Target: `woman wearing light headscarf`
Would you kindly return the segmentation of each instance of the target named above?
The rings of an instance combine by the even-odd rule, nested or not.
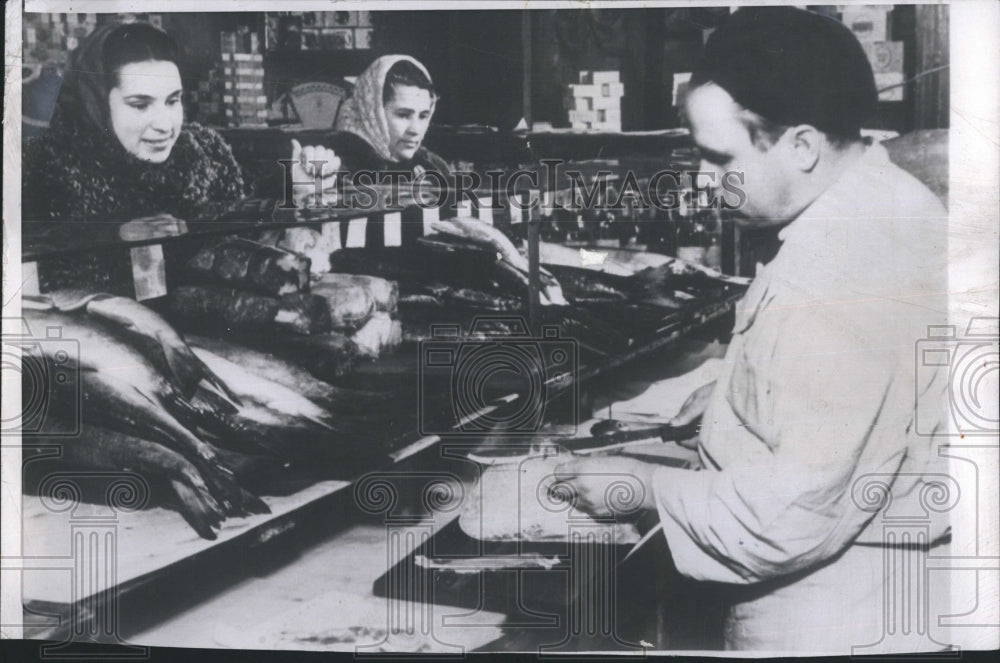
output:
[[[302,146],[293,139],[293,156],[308,177],[312,174],[311,161],[325,161],[324,172],[328,173],[338,168],[350,174],[363,170],[379,172],[389,171],[410,173],[413,178],[426,171],[435,171],[447,178],[451,172],[445,161],[422,145],[437,99],[429,73],[419,61],[405,55],[389,55],[378,58],[358,78],[352,96],[344,102],[334,126],[339,132],[330,148],[318,146]]]

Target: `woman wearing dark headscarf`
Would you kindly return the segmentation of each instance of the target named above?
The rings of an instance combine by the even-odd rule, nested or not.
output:
[[[293,159],[302,163],[307,174],[311,172],[310,161],[321,160],[334,165],[323,167],[326,173],[338,168],[352,175],[362,170],[380,172],[389,171],[410,173],[413,178],[426,171],[434,171],[447,178],[451,172],[445,161],[422,145],[432,117],[437,98],[429,73],[419,61],[404,55],[389,55],[378,58],[358,78],[352,96],[345,101],[337,117],[335,128],[339,131],[329,147],[311,146],[302,147],[293,140]]]
[[[245,195],[242,173],[227,144],[214,131],[196,124],[183,125],[182,89],[177,45],[167,34],[147,23],[102,26],[72,53],[48,131],[25,144],[22,165],[23,180],[22,215],[25,220],[145,215],[165,212],[183,218],[197,206],[208,201],[235,200]]]

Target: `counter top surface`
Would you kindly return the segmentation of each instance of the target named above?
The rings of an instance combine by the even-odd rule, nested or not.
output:
[[[373,594],[373,583],[392,566],[391,559],[398,560],[413,551],[429,534],[436,533],[459,516],[460,508],[394,530],[402,535],[403,546],[389,555],[388,532],[384,519],[360,514],[303,546],[280,551],[262,551],[257,560],[243,560],[247,568],[237,580],[217,580],[191,592],[186,605],[171,612],[154,608],[139,621],[122,624],[127,641],[142,645],[217,648],[292,648],[353,651],[355,644],[342,641],[351,627],[377,639],[387,628],[390,602]],[[725,345],[686,340],[676,352],[676,363],[645,363],[606,388],[597,402],[599,415],[637,423],[666,420],[693,389],[711,380],[720,367]],[[434,605],[429,614],[435,633],[406,637],[396,645],[408,650],[455,651],[455,647],[492,649],[491,643],[503,634],[504,615],[481,611],[470,621],[468,609]],[[672,443],[653,442],[629,448],[627,452],[648,459],[658,456],[691,460],[695,454]],[[392,603],[412,615],[420,615],[418,608],[406,603]],[[457,616],[476,626],[453,628]],[[419,467],[402,468],[400,473],[420,474]],[[584,435],[596,418],[578,426]],[[452,628],[440,629],[447,615]],[[434,458],[424,461],[424,467],[435,467]],[[346,515],[331,514],[332,519]]]

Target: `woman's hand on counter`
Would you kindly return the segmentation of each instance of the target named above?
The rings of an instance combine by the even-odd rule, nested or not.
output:
[[[601,456],[575,459],[557,466],[555,472],[557,483],[554,492],[559,493],[558,483],[568,483],[575,495],[575,507],[591,515],[601,517],[615,516],[620,517],[641,516],[644,510],[654,509],[656,505],[652,487],[652,477],[657,465],[622,456]]]
[[[293,200],[297,207],[306,207],[312,204],[316,196],[316,189],[315,180],[318,172],[321,176],[321,190],[333,189],[336,179],[336,172],[340,169],[341,161],[333,150],[322,146],[303,146],[293,137],[292,142],[293,153],[291,158],[294,162],[292,168]]]

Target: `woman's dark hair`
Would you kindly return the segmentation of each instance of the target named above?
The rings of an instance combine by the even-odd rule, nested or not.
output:
[[[132,23],[117,25],[105,25],[96,30],[71,53],[50,125],[54,128],[81,128],[107,136],[110,129],[108,97],[111,90],[119,85],[119,75],[121,68],[129,64],[156,60],[173,62],[180,69],[178,45],[165,32],[147,23]]]
[[[383,93],[383,104],[390,102],[394,96],[396,86],[411,86],[427,90],[433,98],[437,95],[431,81],[425,73],[413,63],[407,60],[400,60],[391,67],[387,73]]]
[[[129,64],[156,60],[172,62],[180,68],[179,57],[179,49],[175,41],[163,31],[148,23],[132,23],[120,25],[110,32],[105,41],[102,56],[103,70],[107,78],[106,83],[108,92],[119,84],[118,75],[121,68]]]

